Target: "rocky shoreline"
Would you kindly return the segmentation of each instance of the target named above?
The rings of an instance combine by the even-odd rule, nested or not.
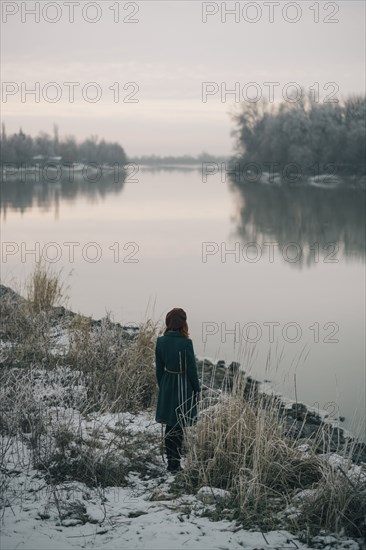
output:
[[[247,400],[250,395],[252,400],[258,400],[260,395],[263,408],[270,406],[275,399],[279,406],[280,412],[284,417],[286,425],[286,436],[297,439],[301,443],[305,444],[310,440],[314,440],[322,430],[328,444],[328,452],[335,452],[345,451],[346,457],[350,449],[352,460],[357,464],[366,463],[366,444],[351,435],[344,428],[332,424],[315,411],[311,410],[306,404],[300,402],[289,403],[279,395],[266,394],[262,388],[262,383],[249,375],[245,377],[246,382],[243,393],[243,398]],[[240,368],[240,363],[232,362],[227,366],[222,359],[215,364],[207,359],[199,359],[197,363],[199,376],[203,384],[203,396],[208,398],[210,393],[209,386],[218,391],[224,386],[229,391],[233,384],[234,378]],[[324,452],[323,445],[319,445],[319,453]],[[339,417],[341,422],[343,417]]]
[[[77,317],[89,322],[92,327],[96,327],[101,326],[106,319],[102,320],[103,319],[95,320],[90,316],[86,316],[75,312],[62,306],[53,306],[48,313],[51,319],[51,323],[56,325],[58,324],[66,327],[71,320]],[[5,300],[10,300],[19,305],[28,301],[11,288],[4,285],[0,284],[0,303]],[[138,331],[138,327],[128,326],[122,325],[118,322],[113,322],[113,325],[121,330],[123,336],[127,339],[129,339]],[[0,328],[0,338],[3,336]]]

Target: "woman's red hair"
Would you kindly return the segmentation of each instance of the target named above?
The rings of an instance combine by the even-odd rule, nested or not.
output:
[[[182,336],[188,338],[189,338],[189,331],[187,322],[185,322],[182,328],[178,329],[181,335]],[[172,329],[168,328],[170,327],[166,327],[164,331],[164,335],[165,334]]]

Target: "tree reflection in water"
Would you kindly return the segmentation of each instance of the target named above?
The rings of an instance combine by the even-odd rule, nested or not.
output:
[[[231,189],[237,196],[237,235],[242,243],[252,242],[261,245],[266,242],[274,242],[279,245],[274,248],[276,254],[281,253],[282,248],[290,243],[295,243],[301,250],[301,257],[290,265],[298,267],[310,266],[317,261],[330,261],[335,258],[339,258],[365,260],[365,194],[364,190],[343,189],[325,189],[310,187],[283,187],[246,183],[239,185],[231,181]],[[288,251],[288,256],[296,257],[296,247]],[[317,248],[319,252],[319,258],[315,257]]]
[[[96,203],[110,193],[119,194],[123,189],[127,174],[122,170],[103,173],[98,177],[87,175],[71,178],[66,175],[55,182],[49,181],[45,181],[35,182],[33,174],[27,174],[26,178],[20,179],[9,179],[1,182],[1,189],[0,202],[2,215],[5,219],[7,209],[24,212],[33,207],[41,207],[45,212],[57,207],[61,199],[74,203],[80,196],[86,196],[91,203]]]

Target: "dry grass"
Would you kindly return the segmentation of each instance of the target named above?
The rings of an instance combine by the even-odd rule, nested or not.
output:
[[[89,410],[129,411],[136,412],[154,404],[156,396],[156,378],[154,364],[155,343],[157,331],[157,325],[150,320],[140,325],[138,333],[132,338],[128,338],[123,330],[107,318],[103,320],[100,326],[93,326],[91,320],[77,316],[69,327],[70,350],[65,359],[84,373],[88,391],[88,402]]]
[[[52,325],[50,317],[48,313],[44,311],[36,313],[32,311],[27,301],[14,301],[11,296],[7,296],[1,300],[1,307],[0,336],[4,343],[1,352],[1,357],[0,361],[2,367],[19,366],[26,367],[37,363],[46,364],[51,367],[54,363],[54,358],[51,353],[52,343],[51,331]]]
[[[65,285],[61,280],[61,272],[54,272],[39,262],[25,284],[28,298],[15,297],[10,293],[1,299],[1,316],[0,337],[8,343],[3,347],[0,360],[3,367],[21,366],[23,368],[38,366],[53,368],[57,365],[70,366],[84,375],[88,391],[88,401],[87,406],[89,410],[130,411],[137,411],[152,405],[156,396],[156,380],[154,364],[155,343],[158,330],[158,325],[149,319],[140,324],[138,333],[131,337],[119,324],[112,321],[110,314],[99,322],[78,314],[63,320],[63,326],[67,328],[69,345],[61,356],[56,354],[54,348],[54,335],[57,324],[53,308],[66,300]]]
[[[65,285],[61,278],[62,268],[59,272],[55,272],[40,261],[37,263],[33,272],[28,279],[26,283],[26,296],[30,308],[33,313],[38,313],[42,311],[48,312],[51,308],[60,305],[66,300]]]
[[[54,325],[54,321],[50,315],[52,307],[67,301],[66,288],[65,284],[61,279],[61,270],[55,273],[41,262],[37,262],[34,270],[25,282],[22,289],[18,290],[18,294],[12,291],[1,297],[0,338],[9,344],[3,348],[1,360],[2,366],[19,366],[26,367],[38,363],[52,367],[55,363],[52,351],[52,329]]]
[[[316,488],[308,505],[303,507],[294,519],[286,519],[283,526],[298,532],[303,529],[318,532],[322,528],[337,532],[344,528],[348,533],[359,537],[365,528],[366,498],[361,507],[361,500],[366,494],[366,482],[353,486],[338,470],[334,471],[329,463],[321,458],[318,451],[322,437],[320,430],[314,439],[308,440],[308,451],[305,455],[299,445],[305,441],[285,436],[286,422],[279,401],[254,394],[244,401],[246,378],[241,372],[234,377],[232,392],[224,391],[212,399],[212,404],[200,411],[200,420],[196,427],[186,430],[186,465],[183,476],[186,487],[194,491],[203,486],[218,487],[229,491],[231,496],[227,504],[235,510],[234,516],[247,528],[278,529],[280,515],[290,504],[294,495],[300,490]],[[223,388],[228,387],[224,380]],[[211,389],[210,396],[216,393]]]
[[[322,477],[315,487],[315,491],[310,492],[304,499],[300,507],[300,513],[291,519],[292,529],[297,532],[307,530],[314,535],[318,533],[320,529],[325,529],[330,532],[340,533],[343,529],[349,536],[359,537],[366,541],[366,470],[361,468],[358,475],[354,475],[354,470],[350,459],[345,467],[332,466],[328,463],[323,464]]]

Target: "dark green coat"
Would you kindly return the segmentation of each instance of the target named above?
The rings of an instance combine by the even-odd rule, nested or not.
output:
[[[197,414],[196,401],[193,393],[199,393],[200,389],[192,340],[181,335],[179,331],[169,331],[164,335],[157,338],[155,353],[156,363],[156,373],[159,391],[156,413],[156,421],[165,424],[173,426],[178,423],[184,426],[190,425],[196,421]]]

